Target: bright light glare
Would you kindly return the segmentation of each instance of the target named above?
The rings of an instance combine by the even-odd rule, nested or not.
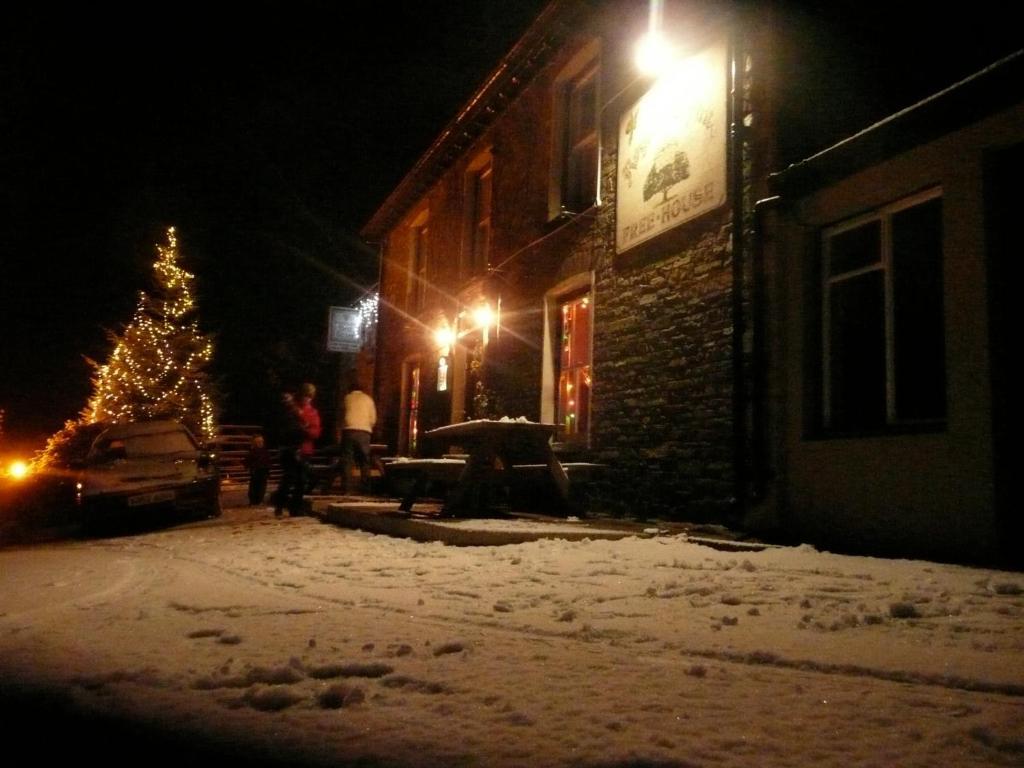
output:
[[[484,328],[490,327],[494,321],[494,314],[489,304],[485,304],[473,310],[473,318],[477,327]]]
[[[667,69],[673,60],[674,56],[674,51],[665,38],[659,33],[652,30],[642,37],[637,45],[635,56],[635,63],[641,73],[651,76],[658,76]]]
[[[434,332],[434,337],[435,343],[438,348],[447,348],[453,345],[455,341],[455,333],[449,326],[445,325],[436,329]]]
[[[713,69],[705,56],[691,56],[686,59],[677,60],[663,70],[658,79],[645,98],[645,125],[642,136],[656,146],[660,146],[678,134],[678,126],[685,125],[688,119],[692,121],[693,116],[702,114],[707,110],[706,106],[720,87],[721,75]]]
[[[8,468],[8,475],[13,479],[20,480],[26,477],[29,473],[29,465],[23,461],[17,460],[11,463]]]

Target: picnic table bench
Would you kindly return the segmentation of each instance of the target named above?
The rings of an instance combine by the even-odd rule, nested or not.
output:
[[[458,483],[466,465],[465,459],[449,458],[429,458],[421,459],[391,458],[384,461],[384,472],[391,486],[402,498],[399,509],[404,512],[410,512],[416,500],[431,494],[443,498],[447,497],[449,490]]]
[[[556,425],[517,420],[477,420],[444,426],[424,433],[424,439],[445,441],[448,448],[459,448],[440,459],[398,459],[385,463],[385,471],[389,478],[406,481],[400,509],[408,513],[417,499],[425,495],[430,487],[443,487],[444,513],[453,516],[487,515],[505,494],[521,495],[527,492],[548,509],[566,511],[569,507],[569,478],[553,452],[549,441],[557,429]]]
[[[322,493],[329,493],[342,476],[343,472],[343,462],[341,454],[341,443],[321,448],[315,453],[310,462],[310,485],[313,490],[318,490]],[[374,484],[374,478],[383,478],[383,455],[387,450],[387,444],[372,443],[370,447],[370,483]],[[353,462],[354,477],[358,477],[359,467]]]

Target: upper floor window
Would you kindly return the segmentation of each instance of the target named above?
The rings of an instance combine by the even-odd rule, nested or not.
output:
[[[422,311],[425,306],[428,281],[428,270],[429,262],[428,239],[429,231],[426,213],[422,213],[412,224],[409,231],[410,241],[409,279],[407,289],[407,306],[410,312],[416,313]]]
[[[598,97],[599,81],[598,49],[596,43],[581,50],[565,68],[555,84],[554,115],[554,145],[551,181],[550,212],[553,217],[564,212],[580,212],[594,205],[598,197],[599,117]]]
[[[489,266],[490,248],[491,241],[492,189],[493,167],[489,152],[471,165],[466,177],[466,257],[464,261],[464,277],[484,274]]]
[[[939,422],[946,417],[946,390],[943,299],[942,194],[936,190],[890,205],[877,212],[826,230],[823,234],[822,305],[822,342],[823,426],[830,431],[847,433],[868,432],[891,426]]]
[[[562,202],[564,208],[577,213],[590,207],[596,199],[598,142],[597,137],[597,69],[595,65],[571,81],[567,87],[565,97],[565,122]]]

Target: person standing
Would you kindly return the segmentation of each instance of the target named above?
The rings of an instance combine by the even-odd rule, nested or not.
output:
[[[354,376],[349,383],[348,392],[344,399],[344,415],[341,448],[342,458],[342,493],[347,494],[350,486],[353,463],[358,464],[360,471],[360,492],[365,493],[369,491],[371,438],[376,421],[376,409],[372,397],[361,389]]]
[[[261,435],[255,435],[252,439],[249,450],[244,460],[244,465],[249,471],[248,499],[251,507],[262,503],[265,496],[272,461],[270,452],[265,445],[265,438]]]
[[[319,438],[321,431],[320,415],[313,403],[316,392],[315,386],[305,382],[300,389],[299,398],[295,398],[288,392],[283,397],[289,423],[286,428],[281,453],[282,478],[274,497],[275,516],[280,517],[286,506],[293,517],[302,513],[302,501],[310,473],[309,462],[314,450],[314,441]]]

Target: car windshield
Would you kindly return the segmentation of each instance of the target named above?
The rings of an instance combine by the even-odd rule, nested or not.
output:
[[[191,453],[196,451],[196,446],[186,433],[178,431],[152,434],[144,434],[131,437],[127,440],[127,450],[129,458],[147,456],[178,453]]]
[[[101,441],[94,450],[94,459],[100,461],[113,461],[119,459],[126,459],[195,452],[197,447],[188,434],[182,431],[166,431],[162,432],[133,435],[122,438],[114,438]]]

